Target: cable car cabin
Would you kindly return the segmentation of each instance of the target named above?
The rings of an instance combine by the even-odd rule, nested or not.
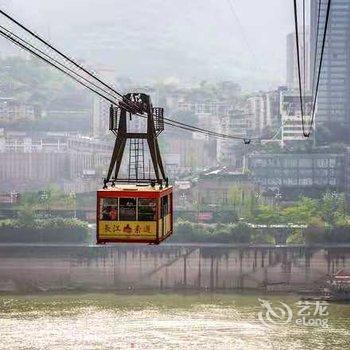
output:
[[[98,190],[97,195],[97,244],[115,243],[124,242],[158,244],[173,233],[173,195],[171,186],[161,189],[158,185],[153,186],[119,185],[114,187]]]

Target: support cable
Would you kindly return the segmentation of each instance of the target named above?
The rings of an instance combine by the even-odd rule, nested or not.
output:
[[[0,35],[1,35],[15,44],[51,66],[57,69],[91,91],[114,105],[118,105],[120,98],[128,104],[135,106],[134,102],[129,100],[126,102],[124,96],[112,87],[97,77],[97,76],[80,65],[36,34],[25,26],[0,9],[0,13],[38,40],[55,52],[101,84],[105,87],[104,89],[95,83],[85,78],[81,75],[49,55],[12,32],[1,26]],[[246,141],[249,138],[247,138],[219,133],[179,122],[165,117],[165,124],[174,127],[189,131],[205,134],[212,137],[230,139],[234,139]],[[135,114],[142,117],[146,117],[145,115],[139,114]],[[112,95],[111,91],[116,94],[117,96]],[[111,90],[109,92],[105,88]]]
[[[7,33],[0,30],[0,35],[14,43],[16,45],[35,56],[56,69],[65,74],[80,84],[87,88],[91,91],[103,98],[107,100],[114,105],[118,104],[116,100],[113,100],[107,97],[90,86],[84,83],[76,77],[58,66],[54,64],[49,60],[42,56],[38,53],[31,49],[8,34]]]
[[[299,36],[298,25],[298,17],[297,0],[293,0],[294,6],[294,13],[295,31],[296,49],[297,53],[297,57],[298,77],[299,92],[300,106],[302,123],[303,133],[304,137],[308,137],[304,129],[304,112],[303,97],[302,84],[301,77],[300,56]]]
[[[317,80],[316,82],[315,93],[313,97],[312,111],[311,116],[311,120],[309,129],[307,133],[307,137],[310,135],[311,131],[314,121],[316,105],[319,87],[320,77],[321,73],[325,46],[327,36],[327,32],[329,21],[331,5],[332,0],[328,0],[326,13],[325,26],[323,34],[322,44],[320,57],[320,61],[318,69]]]
[[[95,79],[100,83],[115,93],[120,97],[123,98],[123,95],[116,90],[114,88],[107,84],[99,78],[94,74],[76,62],[65,54],[59,50],[57,49],[44,39],[21,23],[7,13],[0,9],[0,14],[1,14],[25,31],[41,42],[55,52],[64,58],[75,66],[83,71]]]
[[[300,57],[299,37],[298,28],[298,17],[297,0],[294,0],[294,20],[295,24],[296,46],[297,55],[298,73],[299,92],[301,113],[302,125],[303,136],[308,137],[310,136],[314,121],[316,105],[319,87],[320,78],[322,67],[325,46],[331,6],[331,0],[328,0],[326,13],[325,24],[323,33],[322,44],[319,63],[318,68],[316,84],[315,85],[316,62],[318,47],[318,40],[320,21],[320,14],[321,0],[319,0],[318,5],[318,13],[316,35],[316,47],[314,59],[314,71],[313,78],[312,95],[311,118],[308,129],[306,132],[304,117],[304,100],[303,98],[305,91],[305,36],[304,39],[304,93],[303,93],[301,76]],[[305,0],[303,0],[303,25],[304,37],[305,35]]]
[[[14,37],[25,46],[34,50],[38,52],[49,60],[50,60],[64,69],[69,71],[69,72],[75,76],[77,76],[81,79],[92,85],[96,88],[101,90],[112,98],[114,99],[116,97],[110,93],[99,86],[93,82],[80,75],[80,74],[76,72],[72,69],[66,66],[65,65],[54,58],[53,58],[43,51],[33,45],[29,42],[10,31],[4,27],[0,25],[0,29],[1,33],[5,34],[4,31],[8,34],[7,38],[12,36]],[[29,52],[33,54],[33,50]],[[56,65],[53,67],[58,68]],[[72,75],[68,75],[71,77],[72,79]],[[44,61],[47,63],[49,62]],[[95,92],[95,90],[92,91]]]
[[[312,96],[314,95],[315,81],[316,74],[316,70],[317,64],[316,65],[318,50],[318,45],[319,39],[318,41],[319,35],[320,18],[321,4],[321,0],[318,0],[318,12],[317,17],[316,34],[315,38],[316,38],[315,46],[314,59],[313,66],[312,85]]]

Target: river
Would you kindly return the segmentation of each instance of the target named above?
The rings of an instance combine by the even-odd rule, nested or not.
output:
[[[217,294],[204,293],[187,295],[175,294],[127,295],[102,294],[62,295],[36,295],[28,296],[0,295],[0,350],[86,350],[135,349],[229,349],[260,350],[279,349],[287,350],[350,349],[350,304],[337,304],[323,305],[318,302],[297,304],[299,298],[293,295]],[[308,314],[304,325],[301,320],[304,314]],[[266,303],[270,303],[273,308],[267,311]]]

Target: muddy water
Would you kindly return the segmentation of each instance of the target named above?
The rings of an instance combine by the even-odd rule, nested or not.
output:
[[[0,296],[0,350],[31,349],[42,350],[167,349],[232,349],[257,350],[279,349],[283,350],[350,349],[350,304],[333,304],[327,307],[317,306],[313,304],[302,312],[310,314],[304,317],[304,321],[298,321],[304,316],[300,315],[301,307],[297,303],[299,299],[294,296],[223,295],[215,294],[187,295],[169,295],[127,296],[104,294],[88,295],[40,296]],[[263,299],[272,306],[269,313],[266,307],[260,306]]]

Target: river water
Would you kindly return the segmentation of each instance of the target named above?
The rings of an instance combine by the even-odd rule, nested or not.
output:
[[[317,302],[297,304],[298,297],[291,295],[281,295],[269,296],[265,295],[215,294],[182,295],[176,294],[142,295],[87,294],[89,295],[33,296],[0,296],[0,350],[79,350],[142,349],[229,349],[260,350],[279,349],[283,350],[350,349],[350,304],[332,304],[328,306]],[[271,310],[265,305],[271,304]]]

